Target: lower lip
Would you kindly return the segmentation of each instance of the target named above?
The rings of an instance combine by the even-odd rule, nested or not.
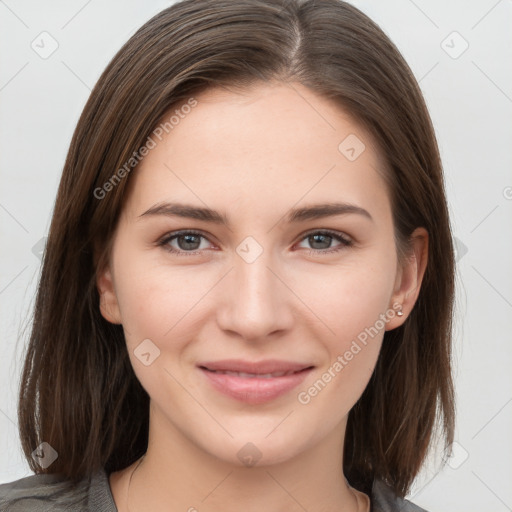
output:
[[[314,368],[309,368],[286,376],[266,378],[247,378],[214,372],[201,368],[200,369],[206,376],[215,389],[226,395],[246,403],[255,405],[264,403],[272,400],[286,393],[300,384],[312,370]]]

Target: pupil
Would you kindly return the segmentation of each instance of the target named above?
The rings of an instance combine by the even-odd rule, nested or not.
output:
[[[320,241],[321,245],[323,243],[324,247],[314,247],[315,249],[328,248],[329,244],[329,242],[325,240],[331,238],[330,235],[317,234],[315,235],[311,235],[310,238],[310,243],[312,238],[313,240],[313,244],[318,241]],[[323,238],[323,242],[322,241]]]
[[[180,249],[196,249],[198,248],[193,246],[197,244],[197,240],[194,243],[194,239],[197,239],[197,235],[187,234],[188,235],[183,235],[179,238],[182,240],[186,240],[184,244],[178,244],[180,245]],[[191,243],[193,247],[190,246]]]

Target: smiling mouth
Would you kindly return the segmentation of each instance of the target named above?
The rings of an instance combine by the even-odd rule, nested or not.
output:
[[[275,371],[268,373],[255,373],[220,369],[216,370],[200,365],[198,368],[206,378],[206,380],[216,391],[237,401],[252,405],[258,405],[273,401],[279,397],[286,395],[302,383],[307,376],[313,371],[314,366],[310,366],[299,369],[283,371]]]
[[[312,368],[312,367],[305,368],[297,371],[284,371],[268,373],[263,374],[257,373],[238,372],[234,371],[220,370],[212,370],[203,366],[200,367],[200,368],[207,371],[212,373],[230,375],[242,378],[260,378],[267,379],[281,377],[303,372]]]

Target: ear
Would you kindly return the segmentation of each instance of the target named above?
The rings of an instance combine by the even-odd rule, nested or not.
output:
[[[404,316],[396,316],[387,322],[386,330],[391,330],[403,324],[411,311],[418,297],[426,268],[428,259],[428,233],[425,228],[419,227],[410,235],[413,243],[413,249],[412,253],[403,266],[398,269],[394,290],[389,307],[396,311],[402,310]]]
[[[108,321],[114,324],[121,324],[121,316],[113,279],[110,268],[108,265],[97,275],[96,284],[100,298],[100,311],[103,317]]]

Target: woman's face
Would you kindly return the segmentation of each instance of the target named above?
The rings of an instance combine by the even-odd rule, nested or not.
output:
[[[408,314],[407,290],[416,289],[414,275],[398,269],[390,204],[385,185],[377,171],[382,164],[367,134],[334,104],[298,84],[291,85],[255,85],[242,95],[213,88],[196,97],[195,107],[179,110],[171,129],[162,130],[131,177],[130,189],[113,241],[110,264],[98,280],[103,314],[110,322],[122,323],[133,370],[151,398],[150,438],[162,443],[184,441],[219,459],[239,465],[274,463],[287,460],[320,443],[342,443],[347,415],[366,387],[375,365],[385,330],[396,328]],[[346,203],[355,207],[331,215],[318,205]],[[289,376],[257,377],[246,375],[307,369]],[[277,361],[277,366],[237,366],[229,359],[250,363]],[[403,304],[404,316],[396,316],[397,302]],[[221,370],[242,371],[246,374],[224,374]]]

